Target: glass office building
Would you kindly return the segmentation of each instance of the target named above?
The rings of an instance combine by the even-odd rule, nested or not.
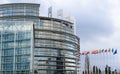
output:
[[[0,7],[0,74],[77,74],[79,69],[79,57],[76,57],[75,53],[80,51],[79,50],[80,46],[79,45],[79,39],[74,33],[74,23],[67,21],[55,18],[45,17],[39,16],[39,9],[40,5],[39,4],[27,3],[13,3],[11,4],[1,4]]]

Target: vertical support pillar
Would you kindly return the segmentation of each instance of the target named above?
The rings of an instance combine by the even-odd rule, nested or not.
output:
[[[16,71],[15,66],[15,55],[16,43],[16,31],[14,31],[14,53],[13,60],[14,58],[13,63],[13,74],[16,74],[15,69]]]
[[[31,57],[30,70],[30,74],[34,74],[34,24],[30,25],[32,26],[31,29],[32,29],[31,32],[31,56],[30,59]]]
[[[0,47],[1,45],[0,52],[0,73],[2,73],[2,68],[1,64],[2,60],[1,58],[2,54],[2,31],[0,32],[1,38],[0,37],[1,41],[0,43],[1,43]]]

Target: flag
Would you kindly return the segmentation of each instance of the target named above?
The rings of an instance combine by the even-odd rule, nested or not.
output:
[[[84,54],[86,55],[90,53],[89,51],[85,51]]]
[[[113,53],[113,55],[117,54],[117,48]]]
[[[98,54],[98,50],[94,50],[93,49],[92,54]]]
[[[112,52],[114,52],[114,48],[112,48]]]
[[[98,53],[101,53],[102,51],[103,50],[99,49]]]
[[[108,52],[110,52],[111,51],[109,47]]]
[[[107,52],[107,48],[106,50],[103,52]]]
[[[84,55],[84,53],[81,53],[81,55]]]
[[[104,51],[104,49],[102,49],[102,54]]]

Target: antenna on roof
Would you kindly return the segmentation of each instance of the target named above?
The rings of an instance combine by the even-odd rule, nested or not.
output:
[[[62,19],[63,19],[63,9],[59,9],[57,12],[57,18]]]
[[[52,18],[52,7],[51,5],[48,9],[48,17]]]

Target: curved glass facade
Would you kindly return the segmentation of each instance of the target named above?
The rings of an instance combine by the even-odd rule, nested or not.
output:
[[[22,39],[22,36],[20,37],[22,41],[21,42],[23,47],[18,48],[14,48],[14,54],[12,50],[7,51],[12,53],[11,54],[9,54],[6,52],[5,52],[7,55],[15,54],[13,55],[15,56],[11,57],[11,61],[7,61],[12,63],[12,66],[8,66],[14,68],[8,71],[6,69],[2,68],[0,69],[1,73],[5,74],[9,72],[10,71],[11,73],[12,74],[14,71],[14,74],[37,74],[77,74],[78,67],[79,65],[79,61],[78,57],[76,57],[75,53],[78,52],[79,52],[79,39],[78,37],[74,35],[74,23],[58,19],[45,17],[39,17],[39,5],[37,4],[29,4],[20,3],[16,4],[6,4],[0,5],[0,7],[11,8],[17,8],[16,10],[11,13],[6,14],[4,10],[0,10],[1,13],[0,14],[1,15],[0,20],[2,22],[6,22],[8,25],[10,21],[11,22],[16,22],[16,26],[18,22],[21,22],[21,24],[24,24],[24,22],[31,22],[32,25],[30,25],[31,29],[29,33],[26,31],[24,32],[26,33],[22,33],[19,31],[17,32],[25,36],[29,36],[29,39]],[[26,12],[26,10],[33,11],[33,7],[35,10],[34,12]],[[4,53],[4,50],[2,47],[1,53]],[[17,43],[16,44],[13,40],[13,45],[16,45]],[[0,58],[2,61],[2,54],[1,56],[0,54]],[[25,45],[29,45],[29,46],[24,48]],[[27,62],[21,62],[22,60],[23,60]],[[12,38],[14,41],[14,36]],[[7,59],[6,57],[3,59]],[[6,12],[8,11],[9,13],[9,10],[6,11]],[[3,12],[4,14],[4,15],[2,14]],[[1,40],[3,40],[2,37]],[[8,42],[7,42],[8,44],[10,43]],[[3,64],[1,63],[0,63],[1,65]],[[28,62],[30,63],[25,63]],[[21,67],[24,66],[26,67]],[[19,25],[18,27],[20,27]],[[25,60],[29,60],[27,61]],[[3,62],[4,64],[4,61]]]
[[[18,16],[22,15],[35,16],[39,16],[39,4],[29,4],[25,3],[27,4],[22,3],[20,4],[6,4],[0,5],[0,16],[13,16],[20,15]]]

